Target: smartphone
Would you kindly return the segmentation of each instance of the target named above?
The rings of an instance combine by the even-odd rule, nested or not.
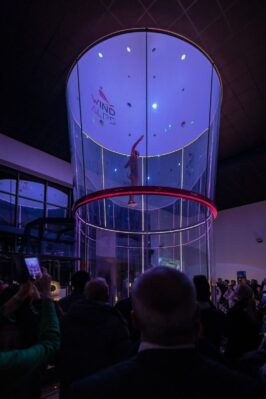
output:
[[[24,257],[24,261],[30,277],[35,280],[37,276],[42,274],[40,265],[38,257]]]

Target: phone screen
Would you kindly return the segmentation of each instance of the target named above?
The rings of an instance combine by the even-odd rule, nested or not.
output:
[[[24,258],[26,266],[30,275],[33,279],[36,279],[37,275],[40,275],[41,273],[41,267],[40,269],[39,259],[36,257],[26,257],[28,258]]]

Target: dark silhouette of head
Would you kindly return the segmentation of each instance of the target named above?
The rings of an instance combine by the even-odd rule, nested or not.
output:
[[[132,315],[134,324],[141,331],[141,340],[161,345],[170,346],[181,344],[186,344],[194,342],[198,331],[198,306],[196,302],[196,296],[193,284],[186,275],[172,268],[163,266],[149,269],[136,280],[133,286],[132,293],[132,304],[133,310]]]
[[[103,302],[107,302],[109,298],[109,288],[107,283],[105,279],[100,277],[98,277],[89,281],[86,285],[84,293],[85,293],[85,297],[89,300],[99,301]]]
[[[248,301],[252,299],[254,295],[252,288],[247,285],[239,285],[236,291],[236,299],[239,301]]]
[[[90,276],[88,272],[84,271],[77,271],[72,275],[71,282],[72,288],[76,291],[80,291],[81,293],[84,289],[86,284],[90,279]]]
[[[135,150],[135,156],[138,157],[139,157],[140,154],[139,151]]]
[[[210,286],[208,281],[205,275],[197,275],[193,277],[193,281],[196,289],[196,293],[197,299],[199,302],[205,302],[210,300]]]

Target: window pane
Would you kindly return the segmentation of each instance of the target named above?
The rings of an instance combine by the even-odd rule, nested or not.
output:
[[[68,215],[68,209],[66,208],[61,208],[48,204],[47,207],[48,217],[62,218],[66,218]]]
[[[18,201],[19,207],[18,211],[19,215],[19,224],[22,228],[23,227],[29,222],[33,220],[38,218],[43,217],[43,212],[44,208],[42,203],[36,201],[28,200],[23,198],[19,198]]]
[[[68,205],[68,194],[63,191],[57,188],[50,186],[48,186],[47,193],[47,202],[53,204],[58,205],[63,207],[67,207]]]
[[[15,196],[2,193],[0,193],[0,224],[3,225],[14,225],[15,211]]]
[[[33,199],[43,201],[44,197],[44,184],[42,183],[37,182],[28,180],[20,180],[19,183],[19,195],[22,196]]]
[[[12,179],[0,179],[0,191],[3,191],[9,193],[15,194],[16,192],[16,180]]]

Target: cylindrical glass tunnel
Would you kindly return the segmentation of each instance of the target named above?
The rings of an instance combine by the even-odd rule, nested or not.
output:
[[[67,95],[72,161],[74,172],[74,195],[77,224],[78,252],[94,275],[101,275],[107,278],[112,288],[112,297],[117,299],[127,295],[136,276],[151,266],[168,265],[184,271],[191,276],[205,273],[210,279],[212,271],[211,229],[216,210],[213,204],[216,170],[221,98],[221,84],[218,72],[210,58],[198,47],[186,39],[164,31],[143,29],[120,32],[105,38],[88,48],[76,61],[70,73],[67,86]]]

